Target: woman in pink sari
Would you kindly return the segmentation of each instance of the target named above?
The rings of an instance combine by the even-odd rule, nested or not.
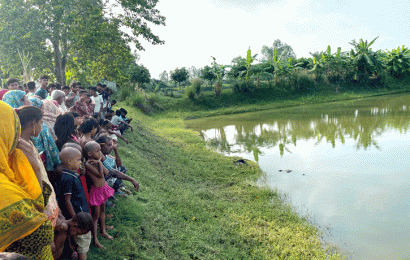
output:
[[[62,114],[62,109],[61,111],[60,107],[63,103],[65,98],[65,95],[63,91],[58,90],[54,90],[51,94],[51,100],[47,99],[43,100],[43,120],[46,124],[54,140],[58,139],[57,138],[55,134],[54,127],[55,122],[58,115]]]

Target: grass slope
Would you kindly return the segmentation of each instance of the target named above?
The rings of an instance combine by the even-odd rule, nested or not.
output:
[[[279,193],[258,185],[257,180],[262,174],[258,166],[252,162],[242,165],[233,164],[236,158],[226,157],[206,149],[204,142],[195,132],[184,128],[182,119],[157,116],[153,117],[146,116],[129,107],[125,107],[134,120],[135,132],[125,135],[132,143],[127,145],[121,142],[120,151],[124,164],[129,169],[128,173],[136,178],[141,184],[140,192],[125,199],[119,198],[115,208],[107,211],[114,214],[114,218],[106,221],[110,225],[114,225],[115,229],[108,232],[116,238],[112,241],[100,239],[106,250],[99,250],[92,247],[89,254],[89,259],[339,259],[340,255],[327,248],[321,243],[317,229],[295,213],[290,207],[284,203]]]

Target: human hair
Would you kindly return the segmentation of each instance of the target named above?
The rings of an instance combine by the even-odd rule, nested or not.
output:
[[[65,84],[62,88],[62,90],[69,89],[70,89],[70,87],[66,85]]]
[[[74,87],[79,86],[78,82],[72,82],[70,85],[71,88],[76,88]]]
[[[51,99],[54,100],[55,100],[61,97],[65,97],[65,93],[61,90],[56,90],[52,91],[51,95]]]
[[[111,122],[109,120],[105,119],[102,123],[102,127],[108,126],[107,125]]]
[[[117,102],[117,101],[113,99],[112,101],[111,99],[111,103],[116,104]]]
[[[35,82],[31,81],[27,83],[27,88],[30,90],[35,90],[36,86]]]
[[[43,75],[39,78],[40,80],[47,79],[48,81],[49,77],[48,75]]]
[[[43,115],[41,109],[38,108],[33,106],[24,106],[15,110],[19,118],[21,126],[21,128],[25,128],[26,127],[28,123],[35,121],[37,122],[42,119]]]
[[[124,113],[126,116],[127,114],[128,113],[126,109],[122,108],[120,108],[120,111]]]
[[[102,87],[105,88],[108,86],[105,84],[103,84]]]
[[[81,90],[80,92],[79,90],[79,95],[85,94],[89,93],[85,90]]]
[[[19,83],[19,80],[16,78],[10,78],[7,80],[7,84],[6,82],[7,87],[11,84],[16,82]]]
[[[120,116],[121,114],[121,110],[119,109],[115,111],[115,115]]]
[[[98,86],[102,86],[100,87],[104,86],[100,83],[98,83],[97,82],[96,87]]]
[[[52,88],[56,88],[56,85],[53,83],[49,84],[46,88],[48,90]]]
[[[108,140],[112,140],[113,139],[109,136],[105,134],[104,135],[100,135],[95,141],[99,144],[101,144],[99,145],[107,143]]]
[[[71,140],[76,128],[74,122],[74,116],[70,113],[66,113],[61,115],[57,116],[54,127],[54,130],[57,137],[56,144],[59,150],[61,150],[62,146],[67,142]]]
[[[72,219],[72,221],[75,221],[80,229],[84,230],[89,231],[92,229],[92,217],[89,213],[83,212],[78,212]]]
[[[79,127],[79,131],[84,134],[90,133],[92,130],[94,128],[99,126],[99,122],[93,118],[88,118],[90,119],[86,119]]]
[[[97,88],[95,87],[91,87],[88,89],[96,92],[97,92]]]
[[[79,113],[75,111],[69,111],[71,112],[67,112],[72,115],[73,115],[74,118],[80,117]]]
[[[57,83],[55,83],[55,86],[57,90],[61,90],[61,84]]]

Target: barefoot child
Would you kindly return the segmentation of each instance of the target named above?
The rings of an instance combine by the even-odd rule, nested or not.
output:
[[[100,234],[104,237],[111,240],[114,239],[106,232],[105,221],[105,203],[108,199],[114,195],[114,189],[108,186],[105,180],[105,175],[108,174],[108,170],[104,166],[101,161],[102,154],[100,145],[94,141],[90,141],[84,145],[83,153],[87,161],[85,165],[86,167],[87,174],[91,179],[93,183],[90,192],[90,204],[92,209],[93,223],[93,234],[94,244],[98,247],[104,249],[104,248],[99,242],[97,236],[98,221],[100,221]]]
[[[82,212],[89,213],[89,209],[84,189],[83,189],[80,177],[77,172],[79,170],[81,163],[81,151],[71,147],[67,147],[62,149],[59,155],[62,164],[63,172],[60,179],[56,185],[58,193],[58,200],[62,214],[68,220],[74,218],[78,213]],[[91,242],[91,231],[83,235],[77,235],[74,239],[77,245],[78,259],[83,260],[85,259]]]

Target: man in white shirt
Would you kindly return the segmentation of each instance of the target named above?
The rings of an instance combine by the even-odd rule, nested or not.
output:
[[[101,117],[102,116],[103,106],[103,100],[102,96],[97,94],[97,89],[96,87],[92,87],[88,90],[90,91],[91,99],[95,104],[94,109],[94,114],[95,114]]]

